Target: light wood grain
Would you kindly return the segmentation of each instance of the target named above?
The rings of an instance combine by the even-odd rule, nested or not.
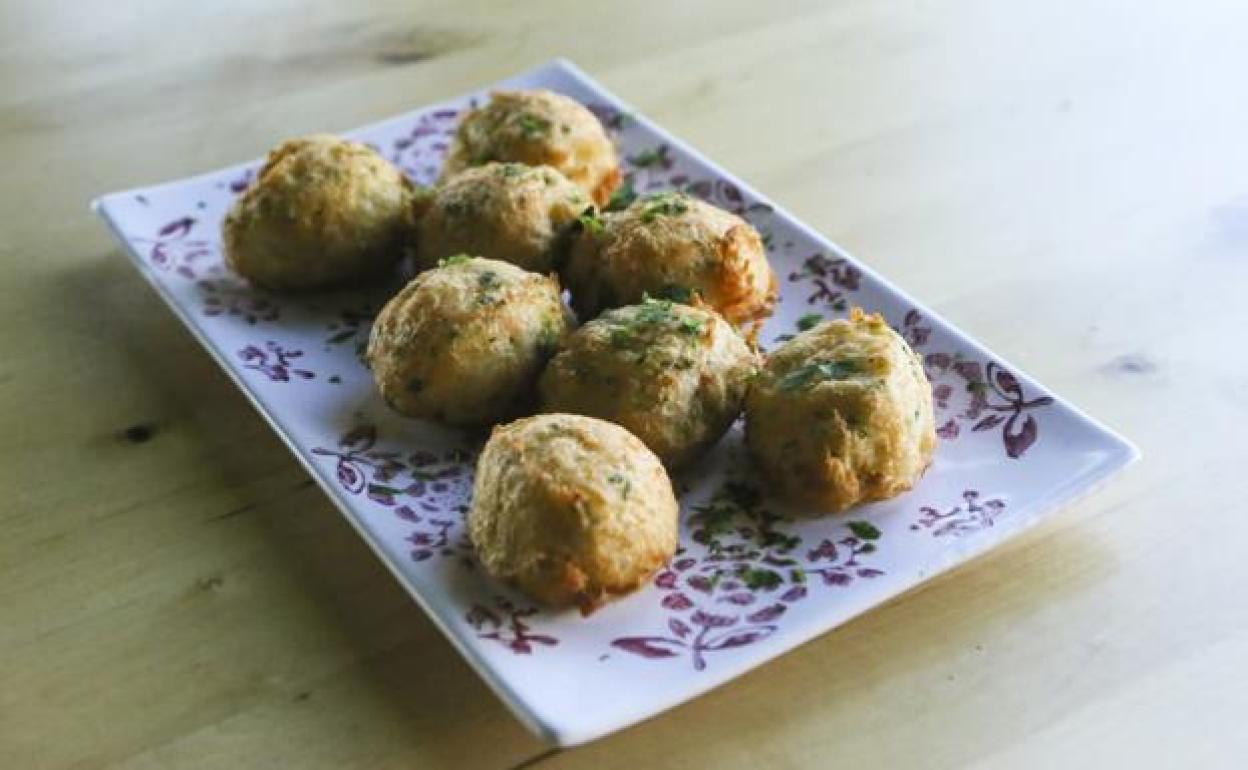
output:
[[[358,2],[86,3],[2,1],[0,5],[0,308],[0,489],[0,767],[689,767],[1237,766],[1248,753],[1248,601],[1245,429],[1248,424],[1248,365],[1241,350],[1248,313],[1248,100],[1243,98],[1248,6],[1241,2],[919,2],[753,3]],[[568,55],[646,113],[698,146],[1035,376],[1138,442],[1146,459],[1127,476],[1023,539],[673,712],[581,749],[551,753],[517,725],[397,586],[231,386],[116,251],[85,205],[98,192],[181,176],[257,155],[283,135],[346,128],[487,83],[556,55]]]

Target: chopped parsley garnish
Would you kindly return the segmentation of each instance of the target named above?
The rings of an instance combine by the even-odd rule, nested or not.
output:
[[[472,258],[466,254],[458,254],[438,260],[438,267],[447,267],[459,265],[466,263]]]
[[[642,168],[648,168],[656,165],[660,165],[666,168],[670,167],[671,161],[669,156],[670,148],[665,144],[661,144],[656,147],[645,150],[632,157],[626,159],[635,166]]]
[[[797,328],[801,331],[806,331],[816,326],[823,320],[821,315],[817,313],[808,313],[799,318],[796,324]]]
[[[784,581],[783,577],[778,573],[772,570],[753,567],[743,565],[739,570],[738,575],[746,587],[752,590],[764,589],[771,590],[781,585]]]
[[[642,302],[633,309],[610,316],[610,327],[608,339],[614,348],[630,348],[641,344],[648,350],[648,342],[653,339],[653,333],[647,331],[656,327],[693,337],[698,337],[703,333],[704,323],[701,319],[681,317],[673,312],[674,303],[669,300],[657,300],[645,295]],[[692,366],[692,361],[684,360],[683,369]]]
[[[671,300],[655,299],[647,295],[643,299],[641,307],[637,314],[636,319],[639,323],[650,324],[656,324],[664,322],[670,318],[673,304]]]
[[[591,206],[585,210],[582,214],[577,217],[577,221],[583,230],[597,236],[602,233],[604,229],[604,223],[601,217],[596,213],[595,209]]]
[[[781,390],[793,390],[827,380],[844,380],[852,375],[862,373],[861,363],[853,360],[845,360],[808,364],[797,368],[783,376],[779,381],[778,385]]]
[[[848,526],[853,534],[863,540],[872,541],[878,539],[881,535],[880,530],[870,523],[865,521],[849,521]]]
[[[484,291],[491,291],[500,287],[501,283],[497,275],[493,270],[480,273],[477,280],[479,288]]]
[[[673,284],[669,284],[659,289],[655,292],[655,297],[684,304],[690,304],[697,292],[688,287]]]
[[[519,176],[523,173],[526,167],[522,164],[512,163],[507,163],[499,166],[498,172],[502,177],[511,178]]]
[[[678,216],[689,211],[688,202],[680,195],[675,193],[661,193],[649,196],[643,199],[643,205],[640,217],[642,221],[648,223],[653,221],[660,216]]]
[[[613,193],[605,207],[605,211],[610,212],[619,211],[625,209],[629,206],[636,200],[638,196],[630,180],[625,180]]]
[[[608,482],[620,489],[621,498],[627,499],[631,490],[631,483],[628,478],[618,473],[611,473],[608,477]]]
[[[549,129],[551,125],[550,121],[527,113],[521,115],[518,120],[521,131],[525,137],[530,139],[537,138],[546,133]]]
[[[550,318],[543,323],[538,341],[538,349],[540,354],[545,357],[551,357],[557,350],[561,334],[561,328],[560,319]]]
[[[610,341],[613,347],[622,348],[627,347],[633,338],[632,331],[627,327],[617,327],[611,330],[610,337]]]
[[[616,130],[620,130],[628,127],[634,120],[633,116],[628,113],[620,111],[621,112],[615,112],[605,119],[605,124],[610,128]]]

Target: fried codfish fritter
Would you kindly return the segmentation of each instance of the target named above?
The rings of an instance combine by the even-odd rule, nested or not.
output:
[[[461,120],[451,144],[443,169],[444,180],[468,167],[495,161],[552,166],[581,188],[600,205],[605,205],[618,183],[620,176],[615,148],[596,116],[577,101],[549,90],[495,91],[486,105],[468,111]]]
[[[239,196],[223,221],[224,260],[231,269],[262,288],[291,291],[325,289],[379,278],[390,271],[401,257],[414,231],[413,186],[393,165],[366,146],[328,135],[315,135],[286,141],[271,151],[253,183]]]
[[[446,260],[442,266],[419,274],[383,308],[372,328],[366,357],[378,388],[391,406],[403,414],[465,426],[487,425],[517,413],[532,402],[537,378],[570,325],[555,278],[527,272],[506,262],[461,256]]]
[[[528,270],[545,273],[556,269],[566,249],[568,228],[593,203],[587,194],[552,167],[494,162],[470,168],[445,179],[427,195],[419,225],[417,260],[422,268],[434,267],[439,260],[455,254],[467,253],[508,262]]]
[[[591,415],[623,425],[643,441],[671,469],[686,464],[719,440],[740,413],[748,384],[759,364],[756,354],[728,323],[711,310],[647,298],[643,303],[608,311],[570,335],[543,374],[539,386],[543,410]]]
[[[911,488],[929,465],[936,444],[931,389],[918,354],[877,314],[867,315],[855,307],[848,319],[827,321],[801,333],[775,350],[750,388],[746,401],[746,440],[751,453],[771,485],[787,499],[829,511],[840,511],[861,502],[887,499]]]
[[[758,232],[740,217],[682,193],[663,193],[638,199],[623,212],[605,214],[597,226],[584,227],[574,243],[563,275],[577,312],[583,321],[608,308],[637,303],[646,295],[686,300],[695,295],[734,325],[768,316],[777,296],[776,282]]]
[[[618,425],[586,416],[547,413],[495,428],[478,461],[471,505],[467,518],[469,536],[488,574],[511,583],[535,599],[556,606],[576,605],[587,613],[611,596],[633,591],[674,554],[677,544],[678,505],[669,479],[660,461],[640,440]]]

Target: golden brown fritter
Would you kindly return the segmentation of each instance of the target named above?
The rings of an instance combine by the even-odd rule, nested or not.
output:
[[[574,242],[564,274],[576,311],[583,321],[607,308],[637,303],[646,295],[687,301],[694,294],[734,325],[768,316],[777,295],[776,282],[758,232],[740,217],[682,193],[664,193],[641,198],[622,212],[603,215],[600,225],[584,227]]]
[[[414,231],[413,186],[395,167],[366,146],[328,135],[314,135],[284,142],[271,152],[254,182],[238,198],[222,223],[226,265],[258,286],[278,290],[313,290],[360,283],[386,275],[401,258]]]
[[[669,479],[659,459],[636,437],[613,423],[579,415],[549,414],[530,417],[495,428],[478,461],[470,510],[467,519],[469,536],[488,574],[509,582],[537,600],[556,606],[577,605],[586,614],[609,597],[634,590],[673,555],[677,545],[678,505]]]
[[[419,274],[383,308],[372,329],[366,356],[376,384],[389,404],[402,414],[466,426],[486,425],[511,416],[532,403],[537,377],[570,326],[557,280],[498,261],[460,256],[446,260],[443,266]]]
[[[848,319],[828,321],[800,334],[774,351],[750,388],[746,402],[746,438],[751,453],[771,485],[786,498],[827,511],[840,511],[861,502],[886,499],[912,488],[929,465],[936,444],[931,389],[918,354],[877,314],[867,315],[855,307]]]
[[[593,113],[573,99],[547,90],[495,91],[488,103],[465,114],[452,141],[442,172],[444,180],[468,167],[496,161],[553,166],[581,188],[600,205],[605,205],[618,183],[620,175],[615,149],[602,125]]]
[[[432,190],[420,220],[417,259],[423,269],[435,266],[439,260],[455,254],[467,253],[508,262],[532,271],[546,273],[555,270],[567,245],[567,227],[593,204],[584,191],[550,166],[530,166],[514,163],[490,163],[464,170],[445,180]]]
[[[644,442],[671,469],[691,461],[720,439],[741,411],[748,383],[759,365],[755,353],[728,323],[711,310],[658,300],[648,300],[641,304],[608,311],[570,335],[547,367],[539,383],[543,411],[591,415],[624,426]]]

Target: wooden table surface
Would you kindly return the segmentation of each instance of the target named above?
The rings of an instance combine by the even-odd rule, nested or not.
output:
[[[1248,364],[1241,349],[1248,322],[1248,3],[1103,1],[879,0],[773,3],[337,2],[81,3],[0,1],[0,308],[0,487],[0,768],[772,767],[1241,766],[1248,753],[1248,508]],[[554,753],[525,732],[421,614],[252,409],[128,264],[86,205],[96,193],[191,174],[257,155],[284,135],[348,128],[488,83],[557,55],[567,55],[620,94],[1143,449],[1143,463],[1030,535],[677,710],[586,747]]]

